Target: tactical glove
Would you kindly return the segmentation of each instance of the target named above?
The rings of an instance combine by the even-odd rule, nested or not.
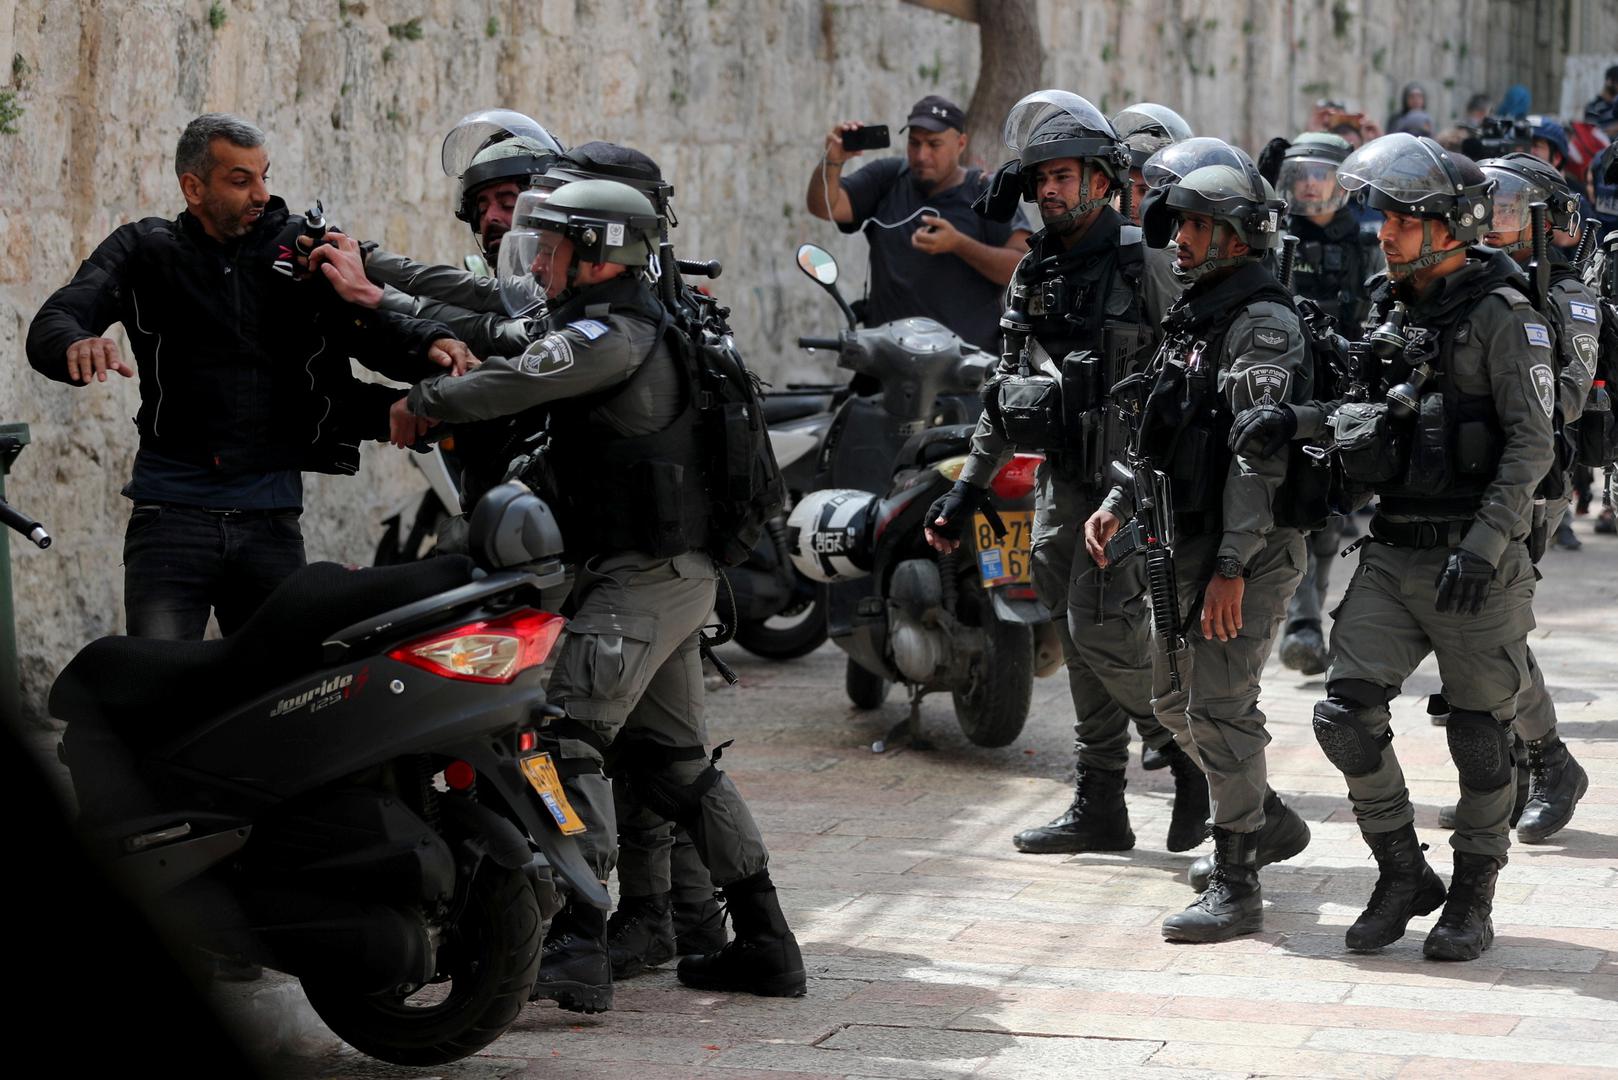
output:
[[[1260,404],[1249,408],[1237,416],[1231,427],[1228,443],[1233,453],[1264,458],[1272,457],[1287,447],[1297,433],[1298,419],[1294,410],[1286,405]]]
[[[940,537],[953,541],[961,539],[962,530],[973,511],[985,505],[987,500],[985,491],[963,480],[958,480],[951,489],[935,501],[929,509],[924,524]],[[937,523],[943,518],[943,524]]]
[[[1436,610],[1441,613],[1452,612],[1459,614],[1475,615],[1481,613],[1487,598],[1490,584],[1495,574],[1495,567],[1482,558],[1463,549],[1455,549],[1450,554],[1436,581]]]

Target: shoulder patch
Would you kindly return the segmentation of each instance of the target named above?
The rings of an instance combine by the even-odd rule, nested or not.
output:
[[[1579,363],[1587,369],[1587,378],[1593,380],[1596,370],[1599,347],[1598,339],[1593,334],[1578,334],[1572,337],[1572,344]]]
[[[568,324],[566,328],[576,331],[581,334],[588,340],[593,341],[609,333],[609,327],[602,322],[592,319],[583,319]]]
[[[1537,323],[1525,323],[1524,327],[1528,346],[1551,348],[1551,337],[1547,327]]]
[[[574,361],[572,345],[561,332],[552,332],[530,346],[522,358],[522,371],[527,375],[544,376],[557,374],[571,367]]]
[[[1530,370],[1530,377],[1534,391],[1548,419],[1553,414],[1556,397],[1555,377],[1550,365],[1536,364]]]
[[[1287,392],[1290,382],[1290,373],[1282,367],[1266,364],[1252,366],[1244,372],[1248,385],[1250,400],[1255,403],[1267,401],[1271,403],[1287,401]]]
[[[1598,313],[1595,305],[1576,301],[1569,301],[1570,312],[1573,319],[1594,324],[1598,322]]]
[[[1287,344],[1287,334],[1281,329],[1261,328],[1255,329],[1253,336],[1255,344],[1277,350],[1284,350]]]

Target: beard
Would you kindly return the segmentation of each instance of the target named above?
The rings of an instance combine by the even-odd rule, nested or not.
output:
[[[248,204],[239,206],[233,205],[226,199],[210,194],[204,196],[201,206],[202,215],[220,236],[231,240],[245,235],[259,219],[263,205]]]

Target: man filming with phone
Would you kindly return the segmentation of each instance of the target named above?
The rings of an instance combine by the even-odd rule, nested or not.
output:
[[[886,156],[844,177],[844,164],[864,152],[889,146],[885,127],[849,122],[839,124],[827,135],[824,156],[815,165],[808,187],[807,209],[817,217],[835,222],[844,233],[864,231],[871,248],[871,271],[861,319],[868,327],[915,315],[933,318],[975,346],[995,349],[1003,293],[1034,229],[1024,209],[1008,224],[988,221],[972,211],[971,204],[987,186],[988,178],[980,169],[963,167],[966,116],[960,106],[931,94],[916,103],[907,119],[906,157]]]

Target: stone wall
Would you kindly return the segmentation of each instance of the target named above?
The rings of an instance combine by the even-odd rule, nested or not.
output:
[[[534,115],[568,142],[606,136],[653,153],[676,186],[683,254],[724,260],[727,270],[718,284],[753,363],[776,382],[831,375],[792,347],[795,337],[835,327],[835,308],[791,266],[794,246],[811,239],[838,253],[854,291],[864,279],[865,247],[804,213],[803,192],[825,128],[843,118],[902,124],[910,101],[929,91],[968,101],[976,77],[977,27],[899,0],[216,0],[0,0],[0,58],[14,57],[0,100],[24,109],[0,147],[0,419],[30,422],[34,438],[8,488],[13,499],[46,520],[59,540],[48,553],[13,545],[24,692],[36,716],[51,677],[82,640],[121,629],[121,534],[128,504],[118,496],[134,450],[135,385],[120,381],[74,390],[33,375],[22,354],[23,333],[38,304],[114,226],[145,214],[173,215],[180,205],[171,166],[175,138],[190,116],[210,108],[243,112],[270,132],[274,188],[296,207],[318,197],[348,230],[422,257],[457,258],[471,238],[450,213],[454,187],[437,169],[438,140],[456,117],[479,106],[509,105]],[[1315,96],[1349,95],[1382,117],[1406,77],[1426,80],[1435,117],[1452,116],[1468,93],[1525,81],[1546,103],[1560,86],[1561,56],[1618,40],[1618,0],[1120,0],[1049,3],[1041,4],[1044,56],[1029,59],[1029,91],[1046,82],[1079,91],[1110,110],[1142,97],[1177,106],[1198,130],[1253,142],[1298,128]],[[366,561],[385,517],[418,488],[405,456],[371,447],[359,478],[311,478],[305,524],[310,557]]]

